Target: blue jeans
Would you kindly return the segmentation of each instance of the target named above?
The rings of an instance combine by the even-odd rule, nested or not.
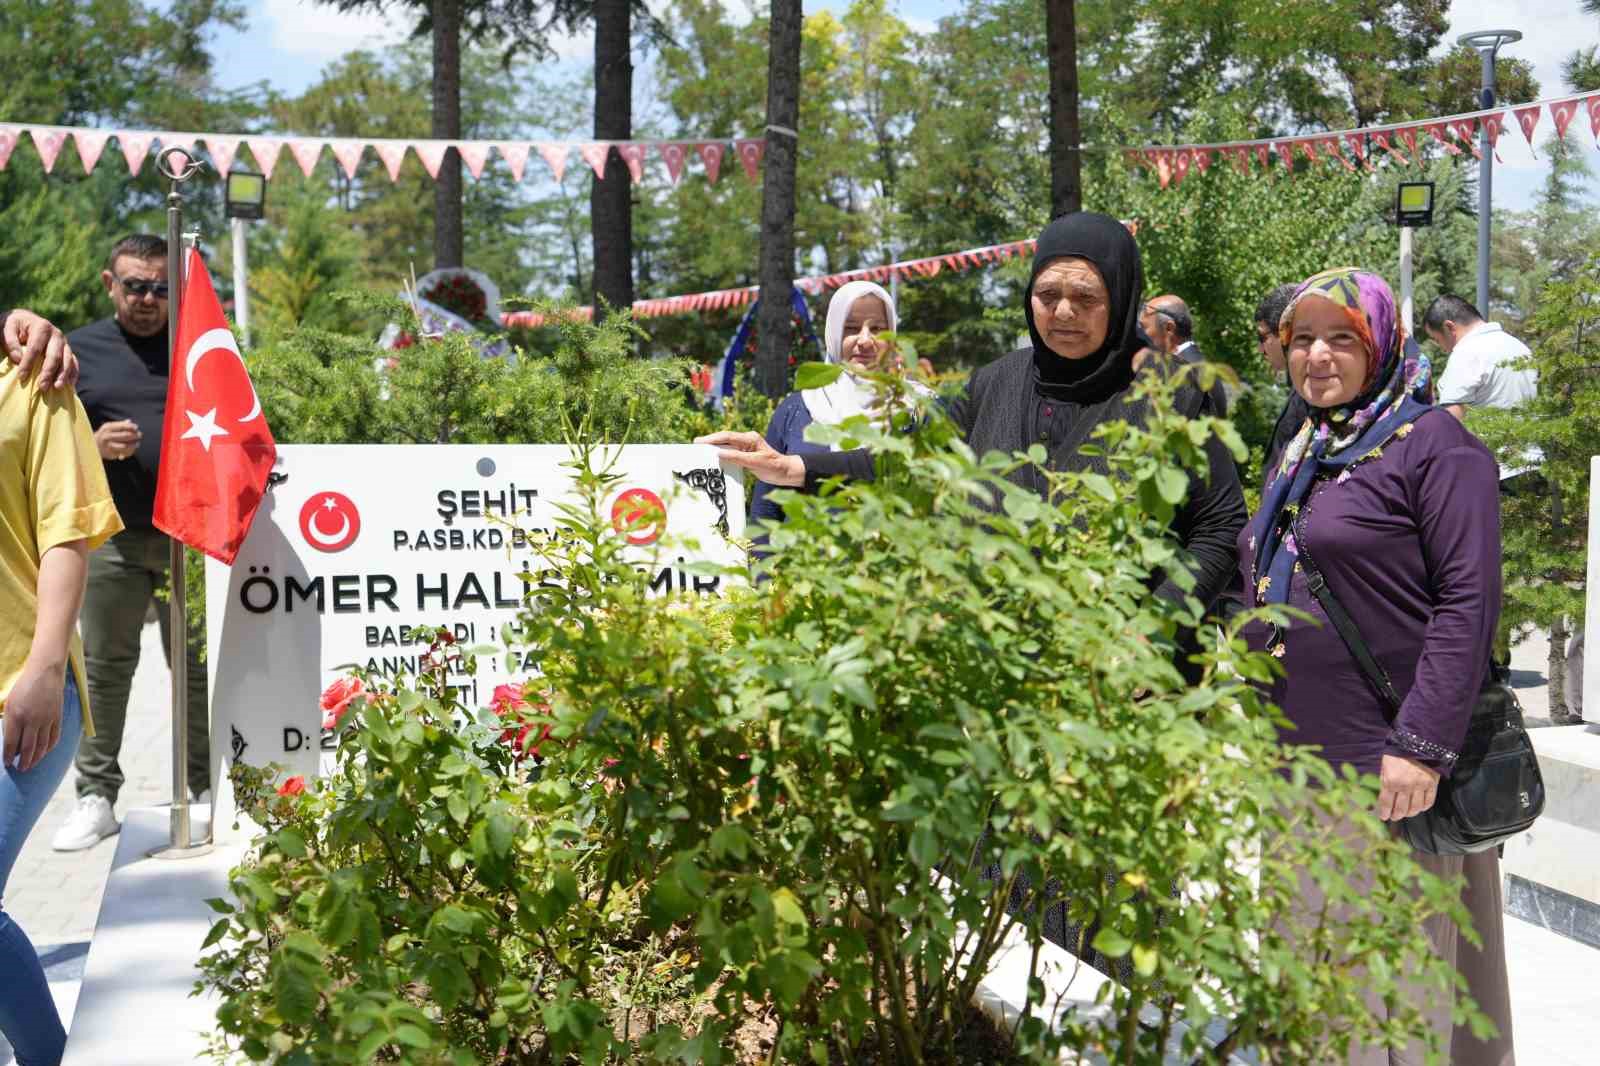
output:
[[[22,928],[0,908],[0,1030],[14,1048],[18,1066],[57,1066],[64,1052],[66,1035],[36,951]],[[26,838],[68,772],[80,740],[83,713],[74,677],[69,667],[65,680],[60,742],[26,774],[8,765],[0,779],[0,899]]]

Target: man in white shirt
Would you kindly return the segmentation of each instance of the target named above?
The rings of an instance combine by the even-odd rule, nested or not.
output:
[[[1436,385],[1437,402],[1463,421],[1469,407],[1514,408],[1532,399],[1537,389],[1536,371],[1516,365],[1531,353],[1525,344],[1503,330],[1499,323],[1486,322],[1474,306],[1458,296],[1446,294],[1436,298],[1423,315],[1427,334],[1450,358]],[[1532,471],[1543,455],[1531,450],[1516,467],[1500,466],[1500,478],[1503,484],[1511,478]]]

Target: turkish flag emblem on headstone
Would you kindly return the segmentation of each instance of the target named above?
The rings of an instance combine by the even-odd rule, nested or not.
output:
[[[190,248],[186,254],[186,268],[169,376],[161,454],[153,513],[153,525],[177,539],[231,566],[263,497],[276,456],[275,442],[200,253]]]

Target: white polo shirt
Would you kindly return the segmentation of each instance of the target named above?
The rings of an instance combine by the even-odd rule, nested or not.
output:
[[[1514,408],[1532,399],[1536,395],[1537,375],[1533,369],[1512,368],[1514,363],[1530,354],[1528,347],[1516,338],[1505,332],[1499,323],[1483,322],[1475,326],[1458,341],[1437,384],[1437,402],[1441,405],[1461,405],[1467,407]],[[1544,458],[1539,449],[1530,449],[1524,456],[1524,463],[1514,467],[1500,466],[1501,480],[1525,471]]]

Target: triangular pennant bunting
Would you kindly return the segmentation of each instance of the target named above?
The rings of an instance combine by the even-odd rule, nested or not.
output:
[[[551,170],[557,183],[561,183],[565,171],[567,156],[567,148],[565,144],[538,143],[534,146]]]
[[[670,181],[675,185],[679,182],[686,160],[686,152],[682,144],[668,142],[657,145],[657,149],[667,169]]]
[[[384,165],[392,182],[397,182],[408,145],[404,142],[386,141],[373,142],[373,147],[380,160]]]
[[[1350,152],[1363,168],[1369,171],[1374,169],[1366,151],[1365,141],[1361,134],[1352,133],[1345,136]]]
[[[1534,131],[1538,124],[1542,111],[1538,105],[1514,109],[1514,113],[1530,147],[1534,146]]]
[[[475,180],[479,180],[487,160],[490,147],[486,142],[457,142],[455,146],[468,171]]]
[[[219,176],[225,175],[230,171],[240,143],[238,139],[207,136],[204,140],[206,148],[211,157],[212,162]]]
[[[634,142],[625,142],[617,146],[618,153],[627,167],[634,184],[639,184],[642,180],[645,145]]]
[[[1257,162],[1261,169],[1266,170],[1270,167],[1270,146],[1263,143],[1255,146],[1255,153]]]
[[[1187,150],[1179,150],[1176,154],[1174,169],[1174,183],[1181,185],[1188,175],[1191,165],[1191,153]]]
[[[1596,140],[1600,143],[1600,96],[1590,96],[1586,102],[1592,133]]]
[[[1451,139],[1446,126],[1442,121],[1433,123],[1424,124],[1422,128],[1429,134],[1452,155],[1458,155],[1462,154],[1461,150]]]
[[[50,173],[65,141],[66,133],[60,130],[46,129],[48,130],[31,129],[30,133],[46,174]]]
[[[598,180],[604,180],[611,144],[607,142],[579,144],[579,156],[590,166]]]
[[[261,173],[270,181],[284,143],[277,138],[247,138],[246,143],[252,154]]]
[[[1568,127],[1576,113],[1578,102],[1574,100],[1562,100],[1550,104],[1549,109],[1555,126],[1558,139],[1564,138]]]
[[[1374,142],[1402,165],[1409,165],[1412,161],[1391,141],[1391,133],[1387,131],[1377,131],[1372,134]]]
[[[0,172],[5,169],[15,148],[18,132],[14,127],[0,127]]]
[[[148,154],[153,139],[147,134],[118,130],[115,134],[131,175],[137,176]]]
[[[1412,159],[1420,164],[1422,158],[1419,151],[1417,140],[1417,127],[1403,127],[1394,131],[1400,140],[1409,149]]]
[[[726,151],[726,146],[721,142],[701,142],[696,147],[697,153],[701,159],[706,171],[708,181],[713,184],[717,181],[720,171],[720,166]]]
[[[757,180],[765,148],[765,141],[761,139],[744,139],[736,142],[735,147],[748,179],[753,182]]]
[[[412,142],[411,146],[416,152],[430,178],[436,180],[449,146],[446,142],[435,141]]]
[[[350,139],[340,139],[328,142],[331,151],[345,173],[348,179],[353,180],[365,151],[366,143],[358,140]]]
[[[79,129],[74,132],[75,147],[86,174],[92,172],[105,147],[109,134],[104,132]]]
[[[295,138],[287,141],[290,152],[307,178],[312,176],[322,151],[324,141],[320,140]]]
[[[1155,163],[1160,187],[1165,190],[1171,182],[1173,174],[1173,154],[1171,150],[1162,149],[1155,152]]]
[[[1331,136],[1323,139],[1321,143],[1325,156],[1336,160],[1352,173],[1358,168],[1342,153],[1339,138]]]
[[[530,146],[524,142],[497,142],[495,147],[507,164],[512,174],[514,182],[519,183],[523,180],[526,163],[530,153]]]
[[[1210,149],[1204,148],[1194,149],[1193,155],[1194,157],[1194,163],[1198,168],[1202,176],[1207,172],[1212,161],[1212,154]]]
[[[1463,119],[1450,122],[1450,129],[1461,143],[1468,147],[1476,158],[1482,158],[1477,142],[1476,129],[1476,122],[1472,119]]]
[[[1494,113],[1483,117],[1481,121],[1491,147],[1497,147],[1498,139],[1502,132],[1505,118],[1504,113]]]

